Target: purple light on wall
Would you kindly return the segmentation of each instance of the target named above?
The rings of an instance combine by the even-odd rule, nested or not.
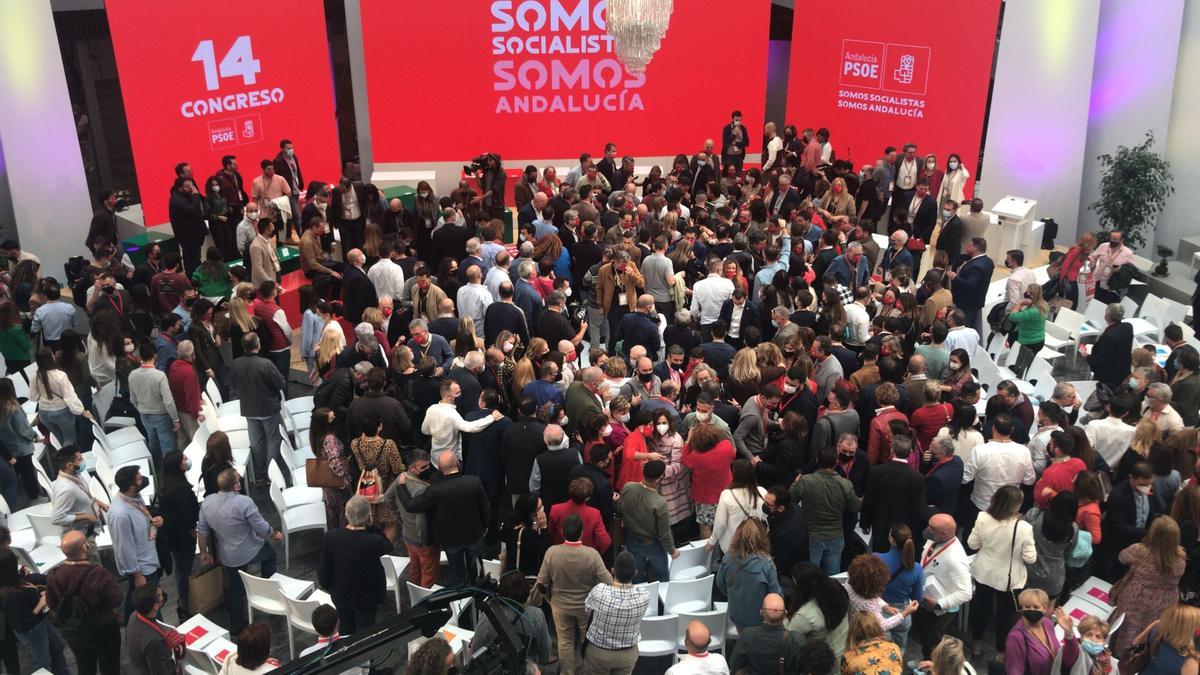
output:
[[[1162,21],[1176,21],[1176,13],[1171,9],[1172,3],[1164,3],[1106,0],[1101,8],[1100,28],[1097,37],[1089,113],[1089,120],[1100,120],[1146,95],[1152,88],[1173,86],[1175,46],[1156,46],[1146,41],[1145,36],[1157,34]]]

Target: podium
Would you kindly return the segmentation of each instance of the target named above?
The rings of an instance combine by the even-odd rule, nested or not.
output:
[[[1038,220],[1035,224],[1036,200],[1006,195],[990,210],[996,219],[988,234],[989,255],[998,266],[1003,266],[1007,251],[1015,249],[1022,251],[1028,261],[1034,260],[1040,248],[1040,231],[1043,224]],[[1035,230],[1039,232],[1035,240]]]

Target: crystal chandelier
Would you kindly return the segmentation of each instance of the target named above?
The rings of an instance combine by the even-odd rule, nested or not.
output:
[[[643,73],[659,48],[667,30],[673,7],[673,0],[608,0],[606,25],[608,34],[613,37],[616,55],[631,73]]]

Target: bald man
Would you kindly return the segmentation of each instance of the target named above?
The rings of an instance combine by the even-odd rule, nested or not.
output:
[[[425,490],[413,497],[408,490],[397,490],[396,494],[407,511],[414,512],[430,511],[429,526],[433,545],[437,545],[446,553],[450,567],[450,586],[458,588],[475,582],[480,548],[491,518],[489,499],[478,476],[462,474],[459,460],[454,453],[445,452],[438,459],[438,467],[443,479],[435,481]],[[405,471],[398,479],[401,485],[405,484],[410,475]]]
[[[343,294],[344,316],[350,323],[356,325],[362,321],[362,313],[366,308],[377,306],[378,300],[376,288],[367,275],[364,269],[366,258],[364,253],[357,248],[349,251],[346,255],[347,264],[343,271]]]
[[[677,663],[666,671],[666,675],[695,675],[726,674],[731,671],[723,655],[718,653],[708,653],[711,642],[711,635],[707,626],[699,620],[693,620],[687,625],[685,635],[685,646],[688,653],[678,659]],[[720,646],[719,640],[717,644],[712,646]]]
[[[653,361],[649,358],[644,356],[634,361],[629,362],[635,364],[635,371],[627,382],[620,388],[619,393],[629,399],[633,405],[638,406],[643,400],[661,395],[661,379],[653,372]]]
[[[798,635],[790,633],[785,629],[786,612],[784,599],[780,594],[770,593],[764,597],[760,611],[763,621],[762,625],[746,628],[737,642],[729,666],[734,673],[746,667],[750,672],[763,673],[785,672],[792,673],[802,672],[798,656],[803,641]]]
[[[658,314],[655,308],[654,297],[648,294],[643,294],[637,298],[635,311],[625,314],[617,324],[614,340],[622,342],[627,356],[634,345],[642,345],[646,350],[646,355],[653,361],[658,360],[662,345],[661,338],[658,328]]]
[[[72,530],[63,535],[59,546],[68,561],[51,570],[47,575],[46,602],[51,611],[57,613],[70,607],[63,602],[68,597],[83,598],[91,612],[91,640],[81,641],[65,635],[78,664],[78,672],[98,672],[104,675],[117,675],[120,671],[120,656],[121,640],[117,611],[123,604],[123,594],[112,575],[102,567],[89,561],[90,546],[83,532]],[[55,656],[55,664],[61,656],[61,652]]]
[[[569,432],[584,428],[588,420],[595,416],[603,414],[604,398],[607,388],[602,370],[596,367],[588,367],[581,370],[575,380],[567,389],[565,397],[565,410],[569,422],[567,427]]]
[[[920,643],[924,658],[929,659],[935,646],[940,642],[947,626],[963,604],[970,600],[973,594],[970,567],[965,549],[956,536],[956,520],[948,514],[940,513],[931,517],[924,533],[925,545],[921,560],[926,580],[925,595],[912,621],[912,632]]]

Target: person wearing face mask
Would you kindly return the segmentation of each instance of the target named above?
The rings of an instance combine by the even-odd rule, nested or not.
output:
[[[614,478],[614,488],[619,492],[626,484],[638,482],[642,479],[642,469],[647,462],[653,460],[664,461],[664,457],[650,448],[650,441],[655,431],[653,419],[649,413],[639,412],[632,420],[630,424],[630,433],[625,437],[620,450],[621,456],[620,471]]]
[[[966,181],[970,178],[970,173],[963,163],[960,156],[956,152],[948,155],[945,174],[941,179],[940,188],[936,193],[940,202],[951,200],[960,205],[966,197],[965,190]]]
[[[438,581],[440,552],[438,546],[429,544],[428,513],[412,511],[405,508],[398,495],[401,490],[414,498],[427,489],[435,472],[427,452],[417,448],[408,454],[407,480],[403,482],[394,482],[385,493],[384,500],[401,524],[401,536],[410,561],[409,568],[410,581],[421,587],[430,588]]]
[[[1092,271],[1092,277],[1096,282],[1096,289],[1095,300],[1106,303],[1115,303],[1120,302],[1120,295],[1109,289],[1108,283],[1110,278],[1117,269],[1126,264],[1132,264],[1134,260],[1134,251],[1123,244],[1124,235],[1121,231],[1117,230],[1110,233],[1107,238],[1107,243],[1100,244],[1088,258]]]
[[[941,513],[932,516],[922,535],[926,543],[920,557],[920,563],[925,576],[925,589],[918,609],[912,618],[912,633],[920,645],[924,658],[933,658],[948,625],[960,610],[971,598],[973,593],[970,566],[965,549],[955,535],[956,525],[954,518],[947,514]],[[946,675],[959,675],[955,672]]]
[[[1080,644],[1081,652],[1079,661],[1072,672],[1079,672],[1088,675],[1109,675],[1114,672],[1113,656],[1108,646],[1108,642],[1110,634],[1110,624],[1095,616],[1089,615],[1081,619],[1078,624],[1077,629],[1081,637]]]
[[[1004,672],[1014,675],[1049,675],[1071,670],[1080,657],[1080,642],[1074,631],[1074,622],[1061,607],[1053,611],[1053,621],[1048,613],[1052,605],[1049,596],[1041,589],[1028,589],[1020,593],[1018,601],[1022,618],[1008,632],[1003,653]],[[1062,641],[1056,636],[1055,624],[1064,632],[1066,640]]]
[[[577,447],[571,448],[571,439],[558,424],[549,424],[544,428],[543,439],[548,451],[539,455],[533,463],[529,481],[529,492],[533,495],[540,496],[547,512],[556,504],[568,501],[569,476],[573,468],[582,464],[582,457]]]
[[[946,252],[951,268],[956,267],[961,260],[963,240],[965,235],[965,226],[962,220],[958,217],[957,212],[959,202],[951,199],[945,199],[941,202],[942,206],[940,214],[941,229],[937,239],[936,250]]]
[[[227,260],[233,260],[239,258],[246,262],[250,257],[249,248],[257,232],[257,224],[259,220],[259,209],[257,204],[251,204],[245,209],[244,216],[235,228],[232,257],[225,257],[227,253],[223,249],[222,256]],[[323,219],[314,202],[310,201],[305,208],[306,215],[311,208],[314,217]],[[310,200],[315,199],[311,195]]]
[[[125,620],[133,612],[131,596],[134,589],[149,583],[157,583],[160,576],[160,564],[155,541],[164,522],[163,517],[151,515],[139,493],[150,483],[141,474],[140,468],[136,466],[126,466],[117,470],[114,480],[119,493],[114,500],[107,516],[108,524],[112,534],[115,562],[118,575],[128,583],[125,606]]]
[[[192,180],[180,177],[176,179],[171,194],[169,204],[170,223],[174,234],[179,243],[184,259],[185,267],[188,275],[200,265],[200,250],[204,240],[209,234],[208,227],[204,219],[204,205],[201,197],[197,192],[195,184]]]
[[[199,516],[199,504],[193,486],[189,483],[186,474],[191,468],[191,461],[181,452],[175,451],[166,456],[157,477],[155,500],[163,523],[157,536],[163,537],[171,560],[162,560],[164,569],[175,576],[178,604],[178,621],[182,623],[190,617],[189,604],[189,580],[194,563],[196,542],[195,524]]]
[[[1133,463],[1127,479],[1117,483],[1105,503],[1105,512],[1102,524],[1104,550],[1108,555],[1097,555],[1096,559],[1102,561],[1102,568],[1116,579],[1124,570],[1124,561],[1118,565],[1117,554],[1142,539],[1153,521],[1162,515],[1156,500],[1151,498],[1154,475],[1150,463],[1143,461]]]

